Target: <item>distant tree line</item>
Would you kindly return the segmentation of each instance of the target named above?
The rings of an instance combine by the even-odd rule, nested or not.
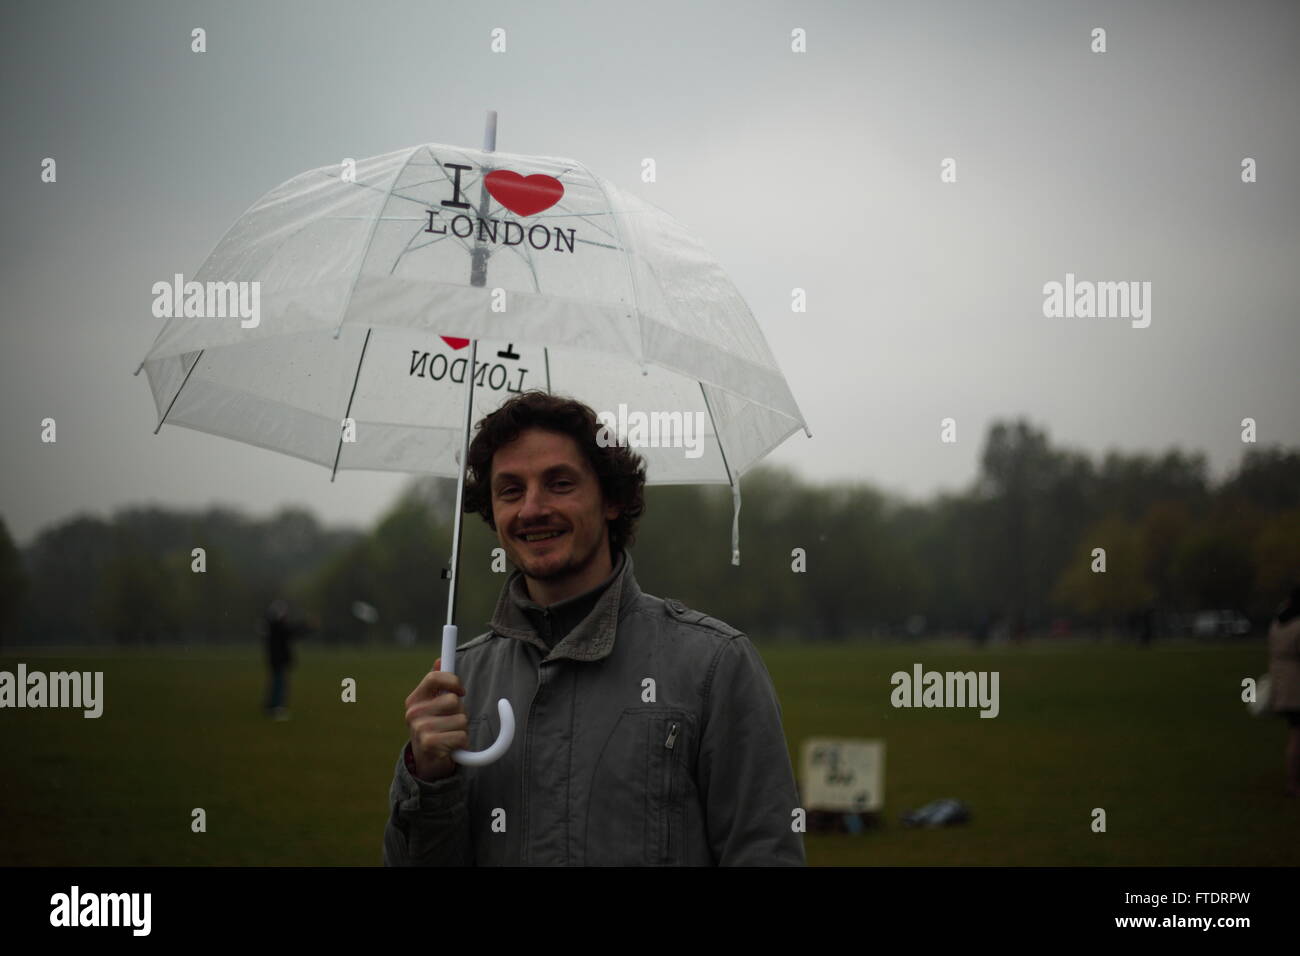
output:
[[[841,640],[872,636],[974,631],[997,623],[1015,633],[1070,629],[1132,629],[1155,618],[1157,637],[1179,616],[1206,609],[1233,609],[1262,629],[1282,596],[1300,577],[1300,452],[1251,447],[1234,473],[1214,487],[1201,454],[1106,454],[1099,463],[1073,451],[1051,447],[1045,433],[1019,420],[992,426],[984,444],[978,478],[968,490],[919,503],[898,499],[865,484],[811,484],[786,469],[762,466],[742,478],[741,567],[730,565],[731,498],[725,486],[652,486],[633,552],[637,575],[645,591],[682,600],[761,638]],[[48,528],[20,552],[0,520],[0,636],[6,644],[219,644],[254,640],[265,608],[274,597],[287,597],[300,613],[319,616],[323,642],[404,642],[435,648],[445,618],[455,481],[420,477],[370,531],[325,528],[307,510],[289,509],[259,521],[225,509],[183,514],[155,508],[123,510],[109,520],[80,516]],[[494,572],[496,537],[475,515],[466,515],[457,619],[464,637],[483,631],[506,575]],[[194,548],[204,549],[205,571],[194,572]]]

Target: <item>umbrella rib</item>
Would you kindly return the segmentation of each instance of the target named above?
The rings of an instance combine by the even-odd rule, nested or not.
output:
[[[622,246],[610,243],[604,243],[592,240],[580,239],[575,240],[580,243],[589,245],[621,252],[625,251]]]
[[[138,376],[139,372],[143,369],[149,355],[157,345],[163,334],[166,331],[167,323],[164,323],[164,325],[159,331],[149,351],[141,360],[132,377]]]
[[[576,212],[567,210],[562,203],[557,203],[553,208],[563,210],[564,217],[573,218],[584,218],[593,219],[597,217],[612,216],[612,210],[606,210],[587,213]],[[620,238],[615,231],[606,228],[598,223],[593,222],[593,226],[617,242]],[[552,214],[538,213],[531,217],[536,219],[547,218],[555,218],[559,216]]]
[[[386,196],[394,195],[392,191],[392,185],[388,189],[369,183],[354,180],[346,183],[346,184],[373,191]],[[341,186],[345,184],[341,176],[330,173],[323,173],[329,180],[338,182]],[[366,218],[364,217],[347,217],[350,218]]]
[[[417,251],[445,238],[447,235],[441,235],[434,239],[413,248],[410,244],[425,230],[421,229],[416,229],[408,239],[402,251],[397,254],[390,269],[390,275],[394,274],[397,267],[408,252]]]
[[[395,177],[393,185],[387,189],[370,183],[353,180],[348,184],[378,192],[387,196],[393,196],[409,201],[427,205],[424,200],[419,200],[393,192],[396,181]],[[326,171],[323,169],[319,171],[328,179],[343,183],[341,175]],[[431,179],[424,182],[411,184],[401,187],[404,189],[433,184],[440,180]],[[408,162],[403,166],[402,173],[407,166],[422,166],[427,164]],[[447,179],[445,172],[439,167],[444,179]],[[324,169],[331,169],[334,167],[327,167]]]
[[[646,349],[644,324],[640,318],[639,299],[635,274],[632,269],[629,256],[625,254],[623,260],[627,270],[632,300],[632,316],[636,322],[639,334],[641,352],[638,361],[644,370]],[[616,240],[622,247],[621,251],[627,252],[626,245],[618,228],[617,216],[613,213],[609,197],[603,185],[585,165],[578,162],[582,169],[600,192],[606,208],[610,210],[610,217]]]
[[[708,412],[723,463],[733,495],[732,556],[733,565],[739,565],[739,523],[740,494],[738,480],[733,478],[727,459],[721,436],[721,432],[716,423],[703,381],[702,381],[700,385],[702,395]]]
[[[735,486],[731,473],[721,438],[720,428],[718,429],[705,388],[705,384],[701,381],[699,384],[706,408],[709,414],[710,422],[713,427],[715,436],[719,449],[727,476],[728,484]]]
[[[345,421],[349,416],[355,396],[364,357],[373,328],[368,328],[359,359],[352,388],[345,413]],[[331,476],[331,483],[335,480],[340,459],[343,440],[342,430],[341,429]]]
[[[357,182],[351,184],[377,192],[386,197],[398,199],[426,207],[430,204],[426,200],[408,196],[394,191],[392,189],[386,190],[370,184]],[[409,184],[401,188],[417,187],[437,182],[437,180],[431,180],[424,183]],[[356,217],[321,217],[324,218],[353,219],[367,219],[371,217],[354,216]],[[384,217],[379,218],[386,220],[393,217]]]
[[[206,349],[202,349],[191,366],[180,386],[169,404],[167,409],[156,427],[154,433],[156,436],[167,418],[179,395],[187,383],[189,379]]]
[[[585,213],[566,211],[566,216],[584,218],[609,217],[615,228],[606,228],[598,223],[593,223],[597,229],[604,233],[620,245],[615,247],[621,249],[622,237],[618,232],[614,211],[609,203],[609,199],[603,188],[595,179],[590,170],[586,170],[587,174],[598,188],[605,203],[605,208],[600,211]],[[564,208],[562,204],[557,203],[556,208]],[[543,214],[539,214],[539,218],[547,218]]]
[[[433,184],[440,181],[436,178],[421,182],[408,184],[402,188],[404,189],[415,188]]]
[[[399,254],[399,258],[409,252],[418,251],[431,245],[437,242],[442,241],[448,237],[440,236],[427,242],[421,244],[417,246],[409,246],[410,242],[424,230],[417,230],[410,241],[408,239],[408,248],[404,249],[403,253]],[[390,270],[390,274],[396,269],[396,261],[392,270]]]
[[[334,334],[336,340],[341,331],[357,286],[364,269],[366,259],[369,254],[379,222],[383,219],[381,207],[380,215],[376,217],[372,224],[356,274],[350,287],[347,298],[341,311],[340,322]],[[428,151],[427,146],[413,149],[402,166],[396,173],[390,183],[389,193],[411,161],[422,148]]]
[[[534,290],[538,293],[541,294],[540,284],[538,280],[535,264],[531,258],[520,252],[517,246],[507,246],[506,248],[520,258],[528,268],[532,277]],[[502,221],[508,222],[511,220],[503,220]]]
[[[460,243],[466,252],[472,252],[472,248],[464,241],[465,237],[456,236],[452,234],[440,235],[436,238],[417,246],[411,246],[410,243],[426,229],[417,229],[408,240],[402,252],[396,256],[393,265],[390,269],[390,275],[394,274],[400,260],[409,252],[418,251],[446,238],[454,238]],[[422,222],[426,221],[422,218],[417,220],[399,220],[402,221],[417,221]]]
[[[408,196],[394,192],[388,192],[389,197],[413,203],[426,208],[429,206],[429,202],[426,200]],[[391,217],[381,217],[386,219]]]

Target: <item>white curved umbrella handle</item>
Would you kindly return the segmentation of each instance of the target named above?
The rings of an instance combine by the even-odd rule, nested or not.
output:
[[[502,698],[498,700],[498,711],[501,725],[501,729],[497,740],[485,750],[477,752],[458,750],[452,751],[452,758],[459,764],[469,766],[482,766],[494,762],[502,756],[511,745],[515,729],[515,722],[512,707],[507,699]],[[454,625],[444,625],[442,641],[441,670],[448,673],[455,673],[455,662],[458,628]]]

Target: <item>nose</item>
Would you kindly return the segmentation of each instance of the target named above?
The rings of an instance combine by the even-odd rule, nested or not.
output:
[[[519,513],[519,522],[527,527],[540,523],[544,520],[549,509],[545,488],[541,483],[526,485]]]

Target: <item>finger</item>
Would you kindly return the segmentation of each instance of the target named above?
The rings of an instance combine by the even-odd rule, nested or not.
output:
[[[440,751],[449,752],[455,749],[467,749],[469,745],[468,733],[464,730],[439,733],[431,731],[416,735],[412,750],[431,756],[437,756]]]
[[[407,700],[413,700],[431,697],[448,691],[452,691],[463,696],[465,692],[458,675],[437,671],[429,671]]]
[[[460,704],[460,698],[451,693],[441,693],[436,697],[409,701],[406,709],[403,713],[403,717],[408,724],[422,717],[427,717],[431,714],[462,714],[466,711]]]
[[[429,733],[443,734],[468,730],[468,717],[463,714],[453,714],[451,715],[440,715],[424,716],[417,719],[411,725],[412,731],[417,737]]]
[[[451,695],[440,695],[435,699],[415,702],[405,710],[405,719],[408,724],[427,716],[442,716],[465,713],[458,697]]]
[[[425,675],[422,682],[430,685],[448,689],[455,688],[459,688],[463,690],[459,675],[452,673],[439,670],[432,670]]]

